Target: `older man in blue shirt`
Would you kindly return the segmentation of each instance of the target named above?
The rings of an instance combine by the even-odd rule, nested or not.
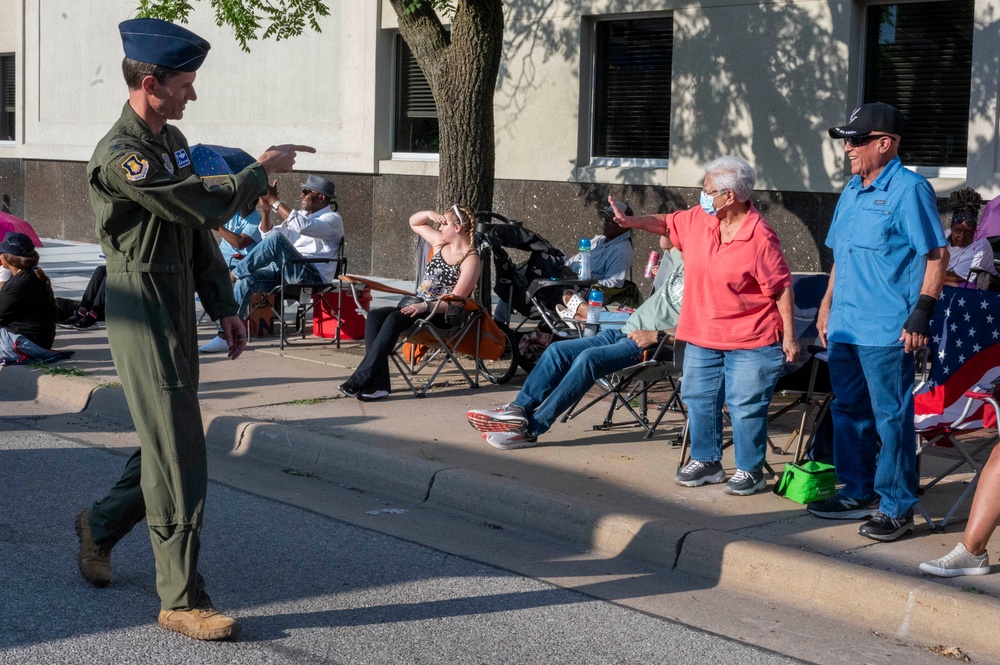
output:
[[[870,519],[858,529],[861,536],[890,542],[912,531],[917,484],[913,397],[914,377],[913,352],[928,343],[929,320],[942,287],[949,258],[933,189],[925,178],[903,168],[897,154],[903,127],[902,112],[886,103],[870,103],[855,109],[847,125],[829,129],[830,136],[842,140],[854,175],[838,201],[826,243],[833,251],[835,263],[817,322],[821,343],[828,343],[831,382],[836,399],[833,405],[835,471],[843,487],[834,497],[808,504],[810,514],[829,519]]]

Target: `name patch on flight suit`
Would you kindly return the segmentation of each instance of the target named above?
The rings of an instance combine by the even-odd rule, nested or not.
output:
[[[122,162],[121,167],[125,171],[127,179],[131,182],[135,182],[143,180],[147,176],[149,169],[148,161],[140,158],[138,154],[132,153]]]
[[[173,164],[168,153],[164,153],[161,155],[163,160],[165,168],[172,174],[176,172]]]
[[[187,167],[190,163],[190,159],[185,149],[180,149],[182,150],[175,151],[174,154],[178,168],[182,168]]]

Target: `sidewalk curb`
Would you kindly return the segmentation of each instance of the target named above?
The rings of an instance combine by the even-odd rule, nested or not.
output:
[[[826,556],[652,515],[611,509],[602,503],[471,470],[354,443],[332,434],[321,434],[278,423],[258,421],[236,414],[201,408],[207,444],[218,451],[284,467],[325,475],[354,489],[417,502],[427,502],[595,549],[608,556],[628,556],[706,581],[706,588],[722,588],[774,602],[787,607],[851,624],[862,630],[877,631],[920,645],[958,645],[965,651],[996,658],[1000,652],[995,636],[1000,628],[1000,599],[964,592],[950,587]],[[45,375],[30,368],[8,367],[0,379],[0,398],[17,399],[47,398],[57,400],[85,414],[132,423],[122,388],[98,386],[83,377]]]
[[[866,629],[895,634],[897,638],[920,644],[960,645],[963,650],[998,656],[996,635],[1000,625],[1000,601],[994,598],[960,591],[928,581],[918,580],[899,574],[850,563],[815,553],[744,538],[723,532],[707,529],[691,533],[683,544],[676,570],[714,582],[716,586],[776,601],[797,609],[852,623]]]
[[[213,448],[226,451],[235,456],[251,456],[256,460],[302,471],[324,473],[362,490],[379,492],[417,502],[424,502],[436,474],[451,467],[432,461],[361,445],[329,435],[318,434],[283,424],[240,419],[228,414],[217,414],[203,409],[207,444]],[[239,419],[235,437],[229,428],[219,429],[216,424],[222,419]]]
[[[46,399],[59,401],[81,411],[87,408],[91,394],[97,387],[91,379],[79,376],[47,374],[28,366],[9,366],[0,368],[0,394],[10,399],[31,400]]]
[[[491,477],[477,471],[456,468],[443,471],[437,475],[427,501],[507,524],[539,532],[597,549],[611,556],[628,555],[656,565],[674,568],[680,545],[688,532],[696,528],[676,521],[631,512],[610,512],[604,504],[525,484],[515,480]]]

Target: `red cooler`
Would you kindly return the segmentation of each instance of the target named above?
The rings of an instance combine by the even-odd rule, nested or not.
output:
[[[313,294],[313,334],[319,337],[332,338],[336,336],[338,326],[342,324],[341,333],[341,339],[348,340],[364,339],[366,318],[357,312],[358,303],[366,311],[370,310],[371,294],[369,289],[365,288],[359,294],[356,303],[349,290],[331,292],[321,296]],[[338,300],[342,295],[344,299],[343,306],[341,313],[342,323],[337,321]]]

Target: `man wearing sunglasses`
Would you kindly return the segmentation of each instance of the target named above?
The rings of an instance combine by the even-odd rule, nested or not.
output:
[[[299,209],[294,209],[279,198],[276,181],[270,183],[266,194],[260,198],[262,213],[259,228],[262,240],[246,257],[234,265],[231,272],[240,319],[246,319],[251,293],[269,291],[279,284],[281,267],[285,260],[304,258],[335,258],[339,256],[344,234],[344,226],[341,216],[336,212],[337,207],[334,183],[318,175],[310,175],[301,185]],[[292,265],[286,266],[286,280],[291,283],[304,282],[331,282],[337,273],[337,260],[324,263]],[[202,353],[215,353],[224,351],[222,338],[217,336],[199,348]],[[275,224],[271,216],[276,216],[279,220]]]
[[[835,468],[843,488],[833,497],[808,504],[810,514],[829,519],[869,519],[859,529],[859,534],[880,541],[892,541],[912,531],[918,481],[914,440],[914,352],[928,343],[930,318],[943,284],[949,257],[933,190],[926,179],[903,168],[897,153],[903,130],[903,116],[897,108],[883,103],[869,103],[855,109],[846,125],[829,129],[830,137],[842,140],[854,177],[848,182],[837,205],[825,244],[833,250],[835,262],[817,320],[820,342],[827,345],[832,388],[836,398],[832,406]]]

